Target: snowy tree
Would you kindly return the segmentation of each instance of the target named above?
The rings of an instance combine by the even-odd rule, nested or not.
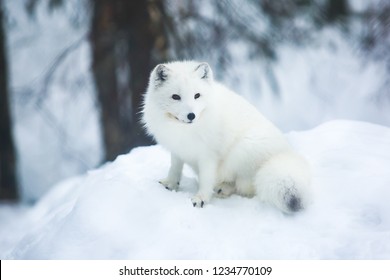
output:
[[[0,0],[0,137],[0,200],[16,200],[18,197],[18,193],[16,179],[16,162],[12,129],[9,105],[8,90],[7,59],[5,47],[5,34],[3,26],[3,11],[2,9],[3,5],[2,0]]]

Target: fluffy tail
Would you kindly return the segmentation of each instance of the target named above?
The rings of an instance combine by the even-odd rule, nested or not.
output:
[[[303,158],[296,154],[290,152],[273,156],[260,168],[256,175],[255,184],[257,195],[262,201],[272,204],[280,209],[284,212],[289,213],[298,211],[306,207],[310,200],[310,183],[311,179],[309,166]]]

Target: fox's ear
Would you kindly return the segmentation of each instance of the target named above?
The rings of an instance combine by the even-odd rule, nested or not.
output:
[[[200,64],[195,68],[195,71],[200,78],[206,80],[212,80],[213,78],[213,74],[211,68],[208,63],[204,62]]]
[[[160,85],[166,81],[168,79],[170,70],[163,64],[158,64],[153,71],[152,77],[156,86]]]

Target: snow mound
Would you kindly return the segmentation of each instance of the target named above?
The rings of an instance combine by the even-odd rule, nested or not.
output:
[[[186,168],[179,193],[168,191],[156,182],[165,176],[169,167],[169,153],[159,146],[138,148],[126,155],[119,156],[116,160],[86,174],[59,184],[37,204],[29,214],[30,224],[25,236],[6,257],[10,259],[390,259],[390,171],[390,128],[361,122],[343,121],[331,121],[309,131],[288,133],[287,137],[295,148],[306,157],[311,164],[313,176],[314,200],[308,209],[295,215],[286,215],[271,207],[252,199],[235,196],[225,199],[214,198],[204,209],[193,208],[189,200],[196,190],[196,178],[190,170]]]

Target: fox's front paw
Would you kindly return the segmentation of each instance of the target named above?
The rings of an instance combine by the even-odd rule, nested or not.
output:
[[[179,182],[173,182],[167,179],[163,179],[158,182],[163,185],[166,189],[170,190],[174,190],[177,191],[179,187]]]
[[[209,201],[209,198],[207,198],[204,196],[198,194],[193,197],[192,197],[191,201],[194,207],[201,208],[203,208],[205,204]]]

